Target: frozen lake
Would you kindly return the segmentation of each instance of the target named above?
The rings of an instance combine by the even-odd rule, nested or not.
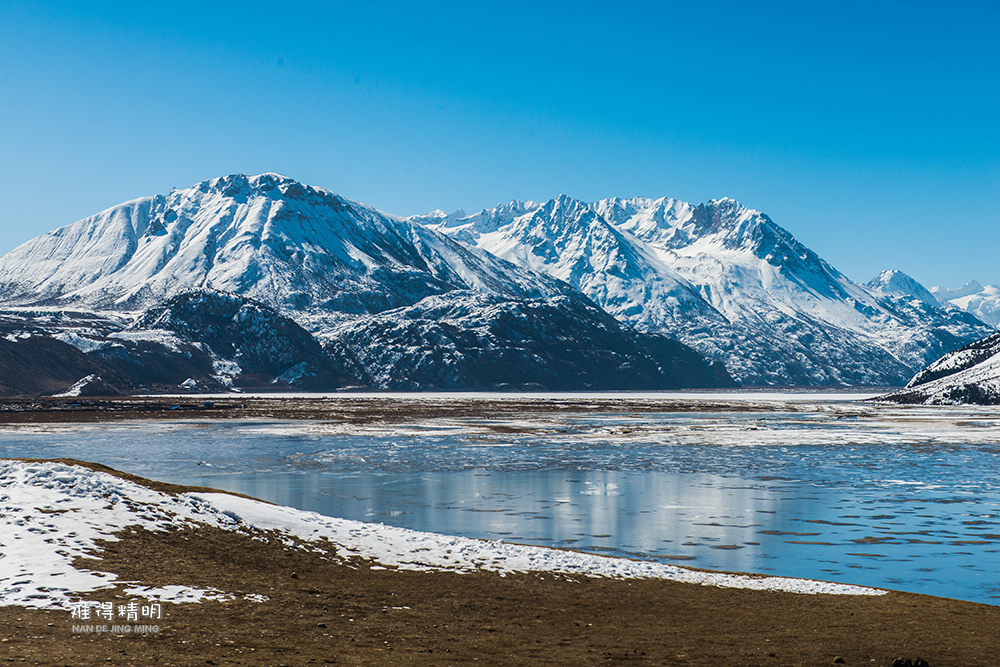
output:
[[[549,408],[528,410],[517,418],[489,419],[489,405],[515,397],[463,395],[453,400],[483,403],[476,415],[358,423],[335,421],[192,421],[0,426],[0,457],[82,458],[155,479],[238,491],[278,503],[331,515],[444,533],[667,561],[701,568],[771,573],[890,588],[1000,605],[1000,412],[984,408],[935,408],[860,404],[848,396],[809,394],[671,394],[644,396],[643,411],[629,408],[635,396],[553,397]],[[425,397],[411,395],[379,400],[420,401]]]

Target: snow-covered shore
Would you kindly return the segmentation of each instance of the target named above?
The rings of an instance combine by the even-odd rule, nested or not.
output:
[[[329,517],[224,493],[193,492],[170,494],[88,467],[52,462],[0,461],[0,605],[18,605],[35,608],[62,608],[85,593],[121,585],[129,595],[160,601],[180,602],[233,597],[225,591],[182,587],[151,588],[140,582],[122,582],[112,574],[74,568],[74,559],[99,555],[98,540],[115,540],[114,533],[133,526],[155,531],[204,526],[248,533],[269,531],[280,536],[290,548],[331,549],[333,559],[363,558],[379,566],[411,570],[521,572],[544,572],[572,576],[627,578],[658,578],[710,586],[799,593],[849,595],[884,595],[884,590],[784,577],[762,577],[695,571],[667,564],[608,557],[554,549],[460,538]]]

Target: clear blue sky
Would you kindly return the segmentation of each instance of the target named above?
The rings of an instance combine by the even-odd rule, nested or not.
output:
[[[317,2],[0,2],[0,251],[123,201],[230,173],[276,171],[399,215],[460,208],[472,211],[514,199],[546,200],[561,193],[589,201],[610,196],[670,196],[694,202],[728,195],[764,212],[856,281],[865,281],[884,268],[899,268],[927,285],[957,286],[971,278],[1000,284],[1000,1],[730,2]]]

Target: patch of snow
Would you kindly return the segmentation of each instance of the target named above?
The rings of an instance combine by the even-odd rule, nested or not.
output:
[[[236,595],[225,593],[215,588],[203,589],[174,585],[159,587],[135,586],[124,588],[123,593],[128,596],[139,597],[159,602],[174,603],[189,603],[213,600],[225,601],[236,599]]]
[[[87,557],[97,549],[96,540],[115,540],[113,533],[135,524],[151,530],[163,530],[191,523],[197,513],[196,503],[177,500],[130,482],[81,467],[61,464],[0,461],[0,604],[17,605],[35,608],[59,608],[82,594],[120,584],[115,575],[72,567],[74,559]],[[192,590],[185,595],[201,597],[205,592]],[[149,599],[159,599],[160,591]]]
[[[711,586],[816,594],[883,595],[885,591],[864,587],[781,577],[759,577],[695,571],[667,564],[447,536],[335,518],[221,493],[190,493],[171,496],[103,472],[57,463],[0,461],[0,604],[40,608],[59,608],[89,591],[125,585],[128,594],[163,601],[191,601],[225,598],[226,592],[185,587],[150,588],[134,582],[120,582],[115,575],[72,567],[74,559],[90,555],[97,549],[96,540],[114,540],[114,533],[133,525],[156,531],[203,525],[237,531],[272,530],[285,536],[287,545],[327,540],[335,546],[337,558],[362,557],[386,567],[414,570],[493,571],[501,573],[546,572],[578,576],[628,578],[660,578]]]
[[[109,334],[108,338],[116,339],[129,342],[147,342],[159,344],[173,352],[178,353],[183,353],[183,345],[187,342],[172,332],[159,329],[128,329]]]
[[[80,335],[78,333],[70,331],[66,331],[52,335],[54,339],[59,340],[72,346],[85,353],[101,350],[109,346],[108,341],[102,341]]]
[[[82,378],[75,383],[64,392],[53,395],[56,397],[76,397],[80,396],[83,390],[91,383],[100,379],[96,374],[91,374]]]

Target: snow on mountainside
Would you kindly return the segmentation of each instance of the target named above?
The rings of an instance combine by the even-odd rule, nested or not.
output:
[[[638,335],[606,315],[572,287],[547,275],[519,267],[447,236],[276,174],[216,178],[167,195],[137,199],[35,239],[0,258],[0,300],[12,315],[5,325],[10,345],[0,346],[0,374],[19,382],[0,386],[0,393],[67,391],[75,381],[91,374],[122,390],[183,388],[209,391],[226,387],[327,390],[346,386],[471,389],[504,387],[510,389],[663,389],[684,386],[728,386],[730,377],[685,346]],[[458,304],[468,292],[478,294],[490,304],[451,321],[431,323],[448,334],[450,355],[469,362],[435,370],[427,365],[451,363],[424,329],[404,324],[427,319],[411,308],[435,296]],[[20,381],[28,356],[41,361],[47,350],[59,352],[72,369],[48,368],[40,381]],[[506,349],[520,349],[519,375],[485,367],[501,362]],[[85,309],[105,324],[97,328],[61,318],[68,308]],[[567,321],[575,321],[578,346],[563,344]],[[501,332],[492,318],[496,310],[509,314]],[[558,351],[574,350],[567,361],[557,358]],[[607,326],[614,332],[587,338]]]
[[[983,339],[943,356],[916,375],[905,389],[883,396],[880,400],[902,403],[939,404],[971,404],[1000,405],[1000,333],[995,333]]]
[[[871,291],[881,295],[899,297],[906,299],[915,299],[934,307],[941,305],[940,301],[929,291],[914,279],[899,270],[886,270],[864,285]]]
[[[65,320],[48,326],[27,315],[8,324],[10,369],[28,348],[36,359],[47,345],[72,361],[76,381],[91,374],[125,390],[147,385],[292,387],[326,389],[344,385],[429,387],[646,388],[728,384],[730,377],[702,364],[688,364],[689,348],[664,346],[648,333],[676,339],[726,368],[739,383],[767,385],[901,385],[927,362],[993,331],[970,314],[938,303],[903,273],[887,273],[867,288],[850,281],[767,217],[728,198],[693,206],[673,199],[608,199],[590,205],[564,196],[545,202],[514,202],[475,214],[439,212],[404,220],[276,174],[214,178],[187,189],[128,202],[33,240],[0,257],[0,301],[12,312],[58,313],[80,309],[119,326],[97,330]],[[489,366],[506,363],[503,351],[518,349],[522,384]],[[570,330],[605,347],[563,344]],[[55,386],[67,378],[52,368],[41,386]],[[263,363],[266,350],[280,351],[281,366]],[[53,342],[24,344],[24,335],[49,336]],[[273,330],[277,339],[257,342],[254,335]],[[155,372],[155,379],[134,373],[135,366]],[[330,363],[317,357],[317,340]],[[604,320],[595,303],[616,319]],[[166,307],[156,318],[141,314]]]
[[[1000,287],[992,285],[984,286],[973,280],[957,290],[950,290],[940,287],[935,287],[930,290],[938,300],[966,311],[995,327],[1000,327]]]
[[[454,291],[444,295],[431,296],[410,307],[350,321],[325,334],[332,358],[342,349],[358,350],[354,360],[371,386],[395,390],[431,389],[436,390],[508,390],[517,387],[569,391],[611,386],[629,390],[735,386],[721,364],[708,364],[700,354],[676,341],[631,331],[592,303],[569,297],[512,301],[473,292]]]
[[[874,291],[852,282],[767,217],[728,198],[693,206],[673,199],[610,199],[588,204],[563,196],[546,202],[514,202],[472,215],[439,213],[409,218],[515,263],[560,278],[583,292],[614,316],[641,331],[668,333],[710,358],[724,362],[736,380],[749,384],[807,385],[864,384],[903,384],[915,371],[940,355],[986,334],[989,328],[975,318],[940,306],[934,298],[912,299],[912,290],[901,297],[893,280]]]
[[[514,298],[553,296],[566,291],[559,284],[497,261],[494,257],[410,224],[396,220],[323,189],[306,186],[274,173],[250,177],[236,175],[208,180],[192,188],[134,200],[27,242],[0,259],[0,301],[20,305],[85,305],[98,308],[137,309],[193,289],[211,289],[256,299],[280,310],[303,311],[313,308],[346,313],[371,313],[412,304],[423,297],[460,288],[482,289]]]

